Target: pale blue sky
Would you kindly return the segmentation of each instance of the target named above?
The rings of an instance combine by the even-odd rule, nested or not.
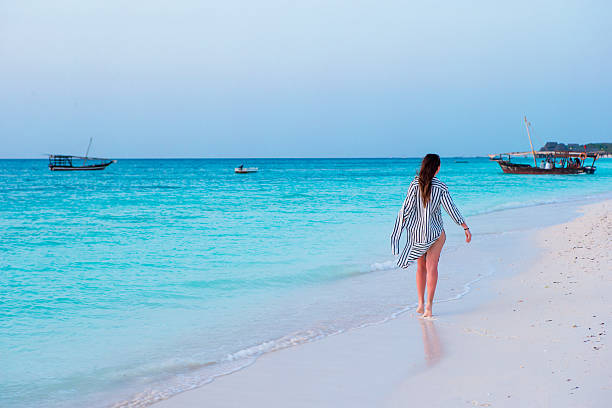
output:
[[[363,157],[418,156],[431,151],[446,155],[474,155],[529,148],[521,117],[526,114],[534,125],[537,146],[549,140],[569,142],[612,141],[612,8],[607,1],[282,1],[278,0],[164,1],[0,0],[0,157],[38,157],[44,153],[84,153],[90,135],[94,137],[93,155],[116,157]]]

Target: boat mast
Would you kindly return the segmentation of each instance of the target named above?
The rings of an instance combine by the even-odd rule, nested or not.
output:
[[[537,167],[537,164],[535,152],[533,148],[532,140],[531,139],[529,127],[530,123],[527,121],[526,116],[524,116],[524,120],[526,127],[528,135],[534,162],[534,167]]]
[[[88,155],[92,141],[93,137],[90,137],[90,139],[87,150],[85,155],[84,162],[84,164],[87,160]]]

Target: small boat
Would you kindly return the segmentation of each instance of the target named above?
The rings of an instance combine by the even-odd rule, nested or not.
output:
[[[494,154],[489,155],[490,160],[497,162],[504,173],[517,174],[553,174],[558,175],[581,174],[593,174],[596,169],[595,163],[599,154],[598,152],[560,151],[545,151],[535,152],[531,139],[530,132],[530,124],[525,117],[524,119],[531,147],[531,152],[517,152]],[[510,160],[514,157],[528,157],[533,156],[533,166],[528,164],[520,163],[514,163]],[[586,159],[594,159],[590,165],[586,165]],[[539,166],[537,159],[541,159]]]
[[[250,173],[254,173],[258,171],[258,168],[256,167],[243,167],[242,165],[234,169],[235,173],[243,174]]]
[[[89,150],[93,139],[91,137],[85,156],[59,155],[49,155],[49,162],[48,166],[51,171],[79,171],[102,170],[111,164],[116,162],[116,160],[101,158],[88,157]]]
[[[64,155],[49,155],[49,169],[52,171],[77,171],[98,170],[102,170],[111,164],[117,162],[114,160],[99,158]],[[90,164],[86,163],[90,162]]]

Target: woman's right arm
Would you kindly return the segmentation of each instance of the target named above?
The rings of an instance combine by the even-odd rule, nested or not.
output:
[[[465,234],[466,238],[466,242],[468,243],[471,241],[472,235],[468,226],[464,221],[461,225],[464,229]]]
[[[466,237],[466,241],[468,244],[471,240],[472,235],[463,217],[458,209],[454,203],[450,194],[447,187],[445,187],[442,196],[442,204],[446,211],[455,222],[459,225],[463,227]]]

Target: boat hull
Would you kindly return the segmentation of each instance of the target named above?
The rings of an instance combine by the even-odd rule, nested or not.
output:
[[[49,169],[52,171],[84,171],[103,170],[108,166],[114,162],[108,162],[110,163],[98,164],[100,165],[80,166],[59,166],[49,165]]]
[[[558,168],[546,169],[530,166],[532,165],[512,163],[501,159],[497,161],[504,173],[515,174],[549,174],[560,175],[583,174],[592,174],[596,171],[594,166],[587,167],[567,168]]]
[[[234,169],[235,173],[239,174],[256,173],[258,170],[258,168],[241,168],[239,167]]]

